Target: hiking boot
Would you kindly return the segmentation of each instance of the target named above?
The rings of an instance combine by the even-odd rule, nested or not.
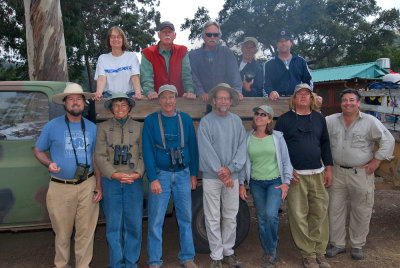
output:
[[[363,253],[361,248],[352,248],[351,251],[351,257],[355,260],[362,260],[364,258]]]
[[[223,262],[229,265],[229,267],[234,268],[241,268],[243,267],[243,263],[236,257],[237,256],[233,254],[229,256],[225,256],[223,259]]]
[[[303,258],[303,266],[306,268],[319,268],[319,266],[316,260],[317,259],[310,257],[312,258]]]
[[[317,263],[318,263],[320,268],[331,268],[331,266],[327,261],[325,257],[326,256],[321,255],[323,256],[317,256],[316,259]]]
[[[211,264],[210,268],[222,268],[222,261],[220,260],[211,260]]]
[[[271,254],[270,253],[264,254],[263,257],[262,268],[268,267],[273,265],[277,260],[278,259],[278,255],[276,252]]]
[[[330,247],[326,249],[326,253],[325,256],[329,258],[331,258],[337,255],[338,254],[345,253],[346,251],[346,249],[344,248],[339,248],[332,245]]]
[[[185,268],[198,268],[198,267],[194,262],[193,260],[189,260],[185,262],[181,265]]]

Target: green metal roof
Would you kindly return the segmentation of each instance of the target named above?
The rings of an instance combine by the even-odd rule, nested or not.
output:
[[[340,80],[345,80],[353,78],[364,78],[371,79],[378,78],[388,73],[388,71],[384,69],[376,62],[370,62],[368,63],[364,63],[352,65],[343,66],[312,70],[311,69],[311,74],[313,82],[335,81]]]

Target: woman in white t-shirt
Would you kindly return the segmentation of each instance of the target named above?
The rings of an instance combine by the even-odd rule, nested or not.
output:
[[[100,56],[97,63],[95,76],[95,80],[97,80],[97,85],[94,100],[100,100],[102,97],[107,98],[116,93],[124,93],[135,99],[142,99],[143,97],[141,90],[139,74],[140,74],[140,65],[136,53],[127,51],[129,47],[126,36],[122,29],[116,26],[110,28],[107,34],[106,46],[111,52]]]

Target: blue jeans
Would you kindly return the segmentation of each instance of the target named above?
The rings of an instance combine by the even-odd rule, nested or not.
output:
[[[187,168],[178,172],[171,172],[157,169],[157,177],[161,185],[162,193],[158,195],[152,193],[149,185],[148,228],[148,246],[147,244],[149,259],[148,265],[162,265],[161,256],[162,258],[162,230],[167,207],[171,194],[171,192],[174,201],[176,216],[179,227],[180,250],[178,257],[181,264],[189,260],[193,260],[195,255],[194,248],[191,225],[192,214],[191,211],[191,194],[190,175],[189,168]]]
[[[113,95],[108,92],[103,92],[103,98],[109,98]],[[131,97],[136,93],[133,91],[126,93],[129,98],[133,98]]]
[[[116,268],[132,267],[136,268],[140,254],[142,237],[142,223],[143,201],[143,180],[139,179],[131,184],[123,184],[116,180],[103,177],[102,182],[103,193],[102,206],[106,221],[106,236],[109,246],[110,262],[109,267]]]
[[[264,254],[275,254],[278,241],[278,224],[279,220],[278,215],[279,208],[282,202],[281,197],[282,192],[281,189],[275,189],[275,187],[282,185],[280,177],[275,179],[262,181],[263,180],[250,180],[250,188],[253,198],[256,210],[257,218],[258,219],[259,235],[264,252]]]

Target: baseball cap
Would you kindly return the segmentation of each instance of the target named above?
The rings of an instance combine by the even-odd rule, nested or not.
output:
[[[168,27],[174,31],[175,31],[174,25],[170,22],[169,21],[165,21],[161,23],[158,28],[158,31],[161,31],[163,28]]]
[[[178,94],[176,87],[174,85],[164,84],[166,85],[162,85],[159,89],[158,92],[158,96],[159,96],[165,91],[169,91],[176,94],[177,96]]]
[[[313,92],[312,88],[306,83],[302,83],[297,85],[296,86],[294,90],[294,94],[298,92],[299,90],[303,89],[307,89],[311,92]]]

